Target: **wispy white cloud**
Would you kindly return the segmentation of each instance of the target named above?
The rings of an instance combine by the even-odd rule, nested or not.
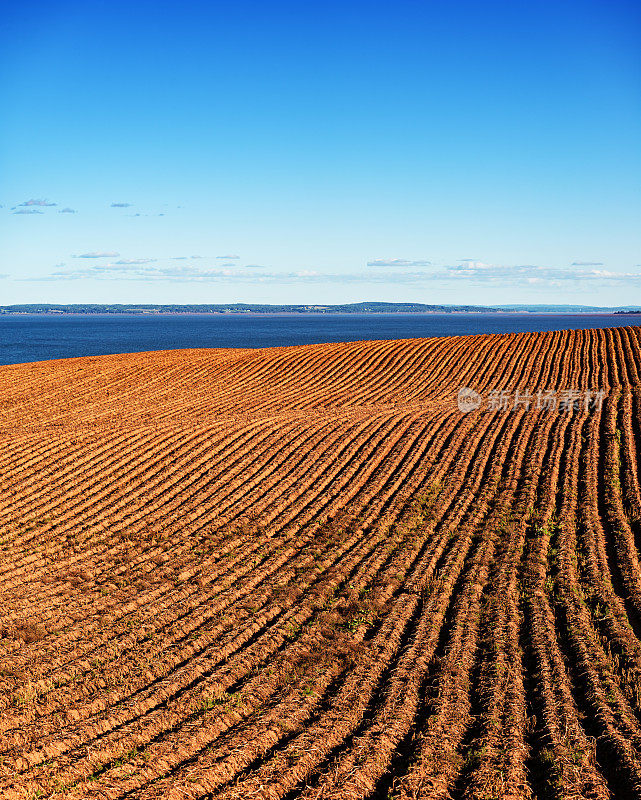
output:
[[[78,212],[76,210],[69,207],[64,207],[66,208],[60,209],[58,213],[69,213],[74,214]]]
[[[74,258],[92,259],[97,258],[106,258],[119,257],[120,253],[111,251],[94,251],[72,256]]]
[[[572,262],[572,266],[590,267],[603,266],[604,266],[604,262],[600,262],[574,261],[576,262]]]
[[[43,214],[44,212],[40,210],[35,208],[31,208],[27,209],[26,208],[23,208],[13,211],[13,214],[20,215],[24,215]]]
[[[313,284],[428,285],[435,282],[442,284],[495,285],[501,287],[540,287],[546,289],[557,287],[578,286],[582,283],[641,287],[641,272],[617,272],[596,267],[573,268],[530,265],[504,265],[490,264],[479,261],[467,261],[451,265],[435,266],[431,269],[378,270],[343,273],[330,273],[306,269],[287,271],[275,271],[260,265],[217,265],[209,268],[187,263],[164,265],[156,263],[155,259],[140,258],[116,261],[69,268],[59,264],[45,280],[70,280],[91,279],[107,281],[128,281],[188,283],[255,284]],[[75,258],[102,258],[114,254],[102,253],[89,253]]]
[[[18,204],[18,207],[28,207],[32,206],[47,207],[53,207],[57,205],[57,203],[42,199],[31,199],[22,203]]]
[[[123,202],[112,202],[110,207],[113,208],[128,208],[132,206],[134,204]]]
[[[342,284],[357,283],[381,284],[386,283],[411,283],[424,282],[426,277],[424,272],[382,272],[368,273],[364,272],[347,274],[325,273],[313,270],[298,270],[285,272],[267,271],[265,267],[254,265],[255,269],[248,270],[244,267],[234,266],[227,268],[217,266],[213,268],[201,268],[188,264],[165,266],[114,262],[78,268],[57,269],[44,280],[74,280],[83,279],[144,281],[149,282],[200,283],[245,283],[249,284],[266,283],[275,284],[308,283]]]
[[[474,283],[493,283],[512,287],[537,285],[548,286],[557,286],[570,283],[591,282],[635,284],[641,282],[641,273],[631,272],[618,272],[595,268],[591,268],[573,269],[562,267],[551,267],[531,265],[495,265],[478,261],[446,266],[431,275],[432,280],[459,281],[466,281]]]
[[[220,255],[215,257],[217,258],[215,259],[224,260],[236,260],[240,259],[240,255]],[[194,258],[193,255],[192,258]]]
[[[133,218],[146,217],[163,217],[166,215],[164,212],[156,213],[150,214],[152,213],[146,213],[137,212],[133,213],[124,215]],[[117,207],[126,207],[132,204],[124,204]]]
[[[367,261],[367,266],[396,267],[419,267],[430,266],[432,262],[425,260],[411,260],[396,258],[392,259],[379,258]]]

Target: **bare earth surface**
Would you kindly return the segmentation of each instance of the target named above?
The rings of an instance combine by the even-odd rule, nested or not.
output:
[[[641,328],[332,344],[262,350],[192,350],[64,360],[0,368],[0,798],[333,798],[596,798],[641,796],[641,498],[639,466],[641,455]],[[458,411],[455,394],[462,384],[480,390],[604,390],[602,408]]]

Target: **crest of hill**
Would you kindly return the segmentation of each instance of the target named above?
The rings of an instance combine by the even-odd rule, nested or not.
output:
[[[480,335],[439,338],[349,342],[262,349],[208,349],[163,351],[68,359],[3,367],[0,371],[0,426],[5,427],[39,424],[130,424],[137,420],[182,422],[190,417],[219,419],[226,416],[331,411],[443,402],[453,398],[461,385],[479,390],[525,388],[532,390],[560,384],[564,353],[571,347],[582,361],[581,385],[598,385],[603,366],[590,352],[589,341],[596,341],[595,331],[578,331]]]

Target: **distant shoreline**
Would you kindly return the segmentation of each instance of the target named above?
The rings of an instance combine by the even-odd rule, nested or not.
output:
[[[484,311],[390,312],[332,312],[328,313],[314,312],[305,313],[297,312],[177,312],[87,312],[0,312],[0,318],[19,317],[41,317],[56,318],[79,317],[108,317],[112,318],[123,317],[155,318],[164,317],[289,317],[297,318],[308,317],[318,318],[325,317],[359,317],[363,316],[390,317],[458,316],[480,316],[484,315],[515,316],[533,316],[558,317],[577,316],[581,317],[594,316],[618,316],[622,318],[641,316],[641,312],[591,311],[537,311],[515,310],[511,311],[495,310]]]
[[[287,304],[280,305],[258,304],[93,304],[19,304],[0,306],[0,317],[13,316],[130,316],[147,317],[170,316],[282,316],[309,317],[379,315],[389,316],[394,315],[407,316],[479,314],[520,315],[602,315],[635,316],[641,314],[641,308],[633,306],[603,307],[568,305],[503,305],[499,306],[441,305],[432,305],[416,303],[402,303],[365,302],[352,304],[319,306]]]

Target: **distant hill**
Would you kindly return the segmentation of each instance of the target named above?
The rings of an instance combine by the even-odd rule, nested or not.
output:
[[[532,305],[516,304],[514,305],[499,305],[494,307],[494,309],[506,312],[550,313],[637,313],[641,310],[641,306],[623,306],[611,307],[580,305],[556,305],[544,304]]]
[[[184,314],[193,313],[240,314],[244,313],[261,314],[286,313],[305,314],[396,313],[570,313],[641,313],[641,306],[606,307],[575,305],[505,305],[491,306],[380,302],[361,302],[357,303],[332,305],[268,304],[167,304],[163,305],[145,304],[21,304],[0,306],[0,314],[159,314],[163,313]]]
[[[27,304],[0,306],[0,313],[25,313],[48,314],[54,313],[75,314],[114,314],[187,313],[299,313],[303,314],[362,313],[427,313],[470,312],[492,312],[496,310],[490,307],[466,305],[430,305],[418,303],[363,302],[359,303],[335,305],[251,304],[240,303],[232,304],[200,304],[189,305],[177,304],[157,305],[135,304]]]

